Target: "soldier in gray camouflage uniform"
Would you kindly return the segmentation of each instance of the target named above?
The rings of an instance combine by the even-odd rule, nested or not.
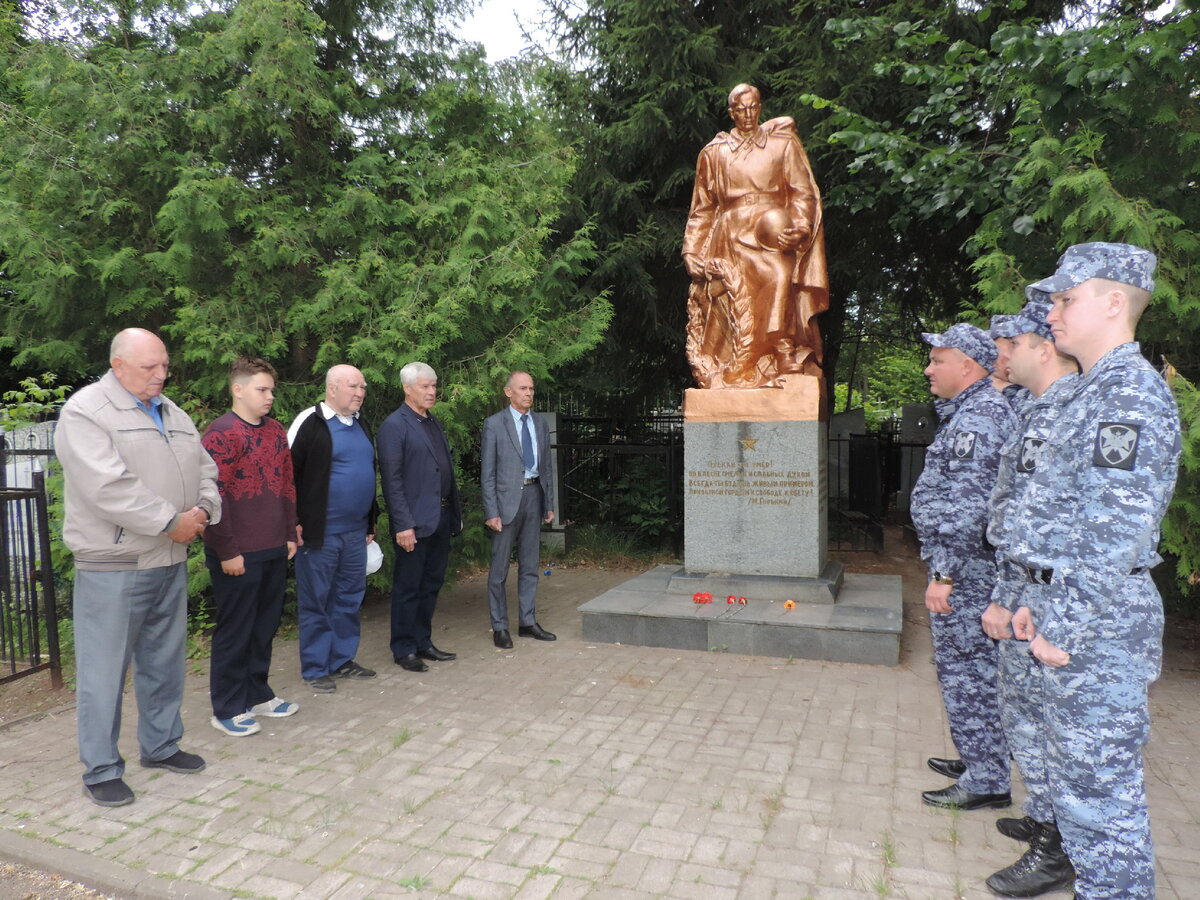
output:
[[[996,479],[1000,448],[1017,423],[1009,404],[994,388],[989,376],[997,356],[996,346],[984,331],[967,324],[957,324],[942,334],[923,334],[925,341],[931,345],[929,375],[941,423],[911,497],[912,516],[931,578],[926,590],[938,677],[951,734],[965,767],[956,785],[922,793],[924,803],[934,806],[965,809],[1008,806],[1011,802],[1009,757],[999,718],[996,643],[983,633],[979,620],[989,600],[996,573],[995,558],[985,539],[990,494]],[[932,759],[929,766],[954,778],[954,773],[937,765],[956,761]]]
[[[1153,291],[1154,256],[1143,249],[1124,244],[1090,243],[1071,247],[1060,259],[1057,274],[1030,287],[1052,295],[1053,308],[1048,317],[1058,348],[1078,358],[1083,373],[1078,388],[1059,418],[1022,495],[1007,510],[1008,560],[1024,568],[1030,580],[1012,628],[1041,663],[1046,723],[1044,755],[1054,815],[1076,874],[1076,892],[1081,900],[1155,897],[1154,856],[1144,789],[1142,749],[1149,735],[1147,690],[1161,668],[1162,605],[1148,570],[1158,563],[1159,525],[1173,490],[1180,449],[1179,418],[1170,391],[1133,342],[1134,328]]]
[[[988,887],[1001,896],[1031,897],[1072,884],[1075,873],[1062,847],[1055,821],[1043,755],[1042,664],[1030,655],[1028,643],[1011,640],[1010,623],[1028,583],[1025,571],[1007,562],[1007,509],[1023,495],[1030,476],[1036,471],[1042,447],[1050,437],[1061,410],[1078,385],[1077,363],[1057,351],[1045,318],[1052,305],[1036,293],[1023,310],[998,327],[1011,342],[1009,371],[1012,382],[1023,387],[1019,410],[1024,424],[1004,443],[996,486],[992,494],[988,538],[997,551],[998,579],[982,621],[984,632],[998,641],[1001,714],[1005,735],[1026,787],[1025,818],[997,820],[997,828],[1007,836],[1031,842],[1028,850],[1012,865],[987,878]]]
[[[992,377],[993,386],[1001,392],[1017,412],[1020,413],[1019,404],[1029,393],[1019,385],[1012,382],[1009,367],[1013,339],[1018,332],[1014,330],[1018,315],[1001,315],[991,316],[988,333],[997,347],[997,357]]]

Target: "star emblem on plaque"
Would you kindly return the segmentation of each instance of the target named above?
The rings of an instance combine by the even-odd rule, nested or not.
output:
[[[756,446],[758,439],[754,438],[744,438],[739,440],[743,450],[757,450]]]

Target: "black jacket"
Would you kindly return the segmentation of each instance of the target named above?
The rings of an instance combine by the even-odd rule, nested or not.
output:
[[[302,529],[302,542],[313,549],[318,549],[323,545],[329,496],[329,483],[332,460],[332,439],[321,408],[318,403],[312,413],[301,423],[291,447],[296,493],[297,516]],[[379,512],[378,499],[374,498],[367,516],[367,533],[373,535]],[[366,428],[362,429],[374,448],[374,442]],[[374,476],[375,466],[373,459],[372,466]]]

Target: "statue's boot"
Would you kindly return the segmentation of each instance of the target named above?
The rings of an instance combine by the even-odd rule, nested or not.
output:
[[[1075,871],[1062,846],[1061,835],[1054,823],[1038,823],[1031,837],[1029,849],[1012,865],[995,873],[986,879],[987,886],[996,894],[1006,897],[1034,897],[1072,885],[1075,879]]]
[[[798,374],[804,371],[806,358],[812,353],[810,349],[798,350],[790,339],[781,339],[776,344],[775,349],[776,369],[779,374]]]

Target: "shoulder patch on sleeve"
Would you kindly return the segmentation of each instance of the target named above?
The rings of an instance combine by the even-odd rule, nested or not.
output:
[[[1042,438],[1026,436],[1022,441],[1020,455],[1017,462],[1017,471],[1027,474],[1036,470],[1041,457],[1045,442]]]
[[[975,432],[964,431],[957,434],[954,441],[953,452],[956,459],[968,459],[973,458],[976,441],[977,436]]]
[[[1116,468],[1131,470],[1135,464],[1140,434],[1140,428],[1137,424],[1116,422],[1102,422],[1098,427],[1094,444],[1093,465],[1100,467]]]

